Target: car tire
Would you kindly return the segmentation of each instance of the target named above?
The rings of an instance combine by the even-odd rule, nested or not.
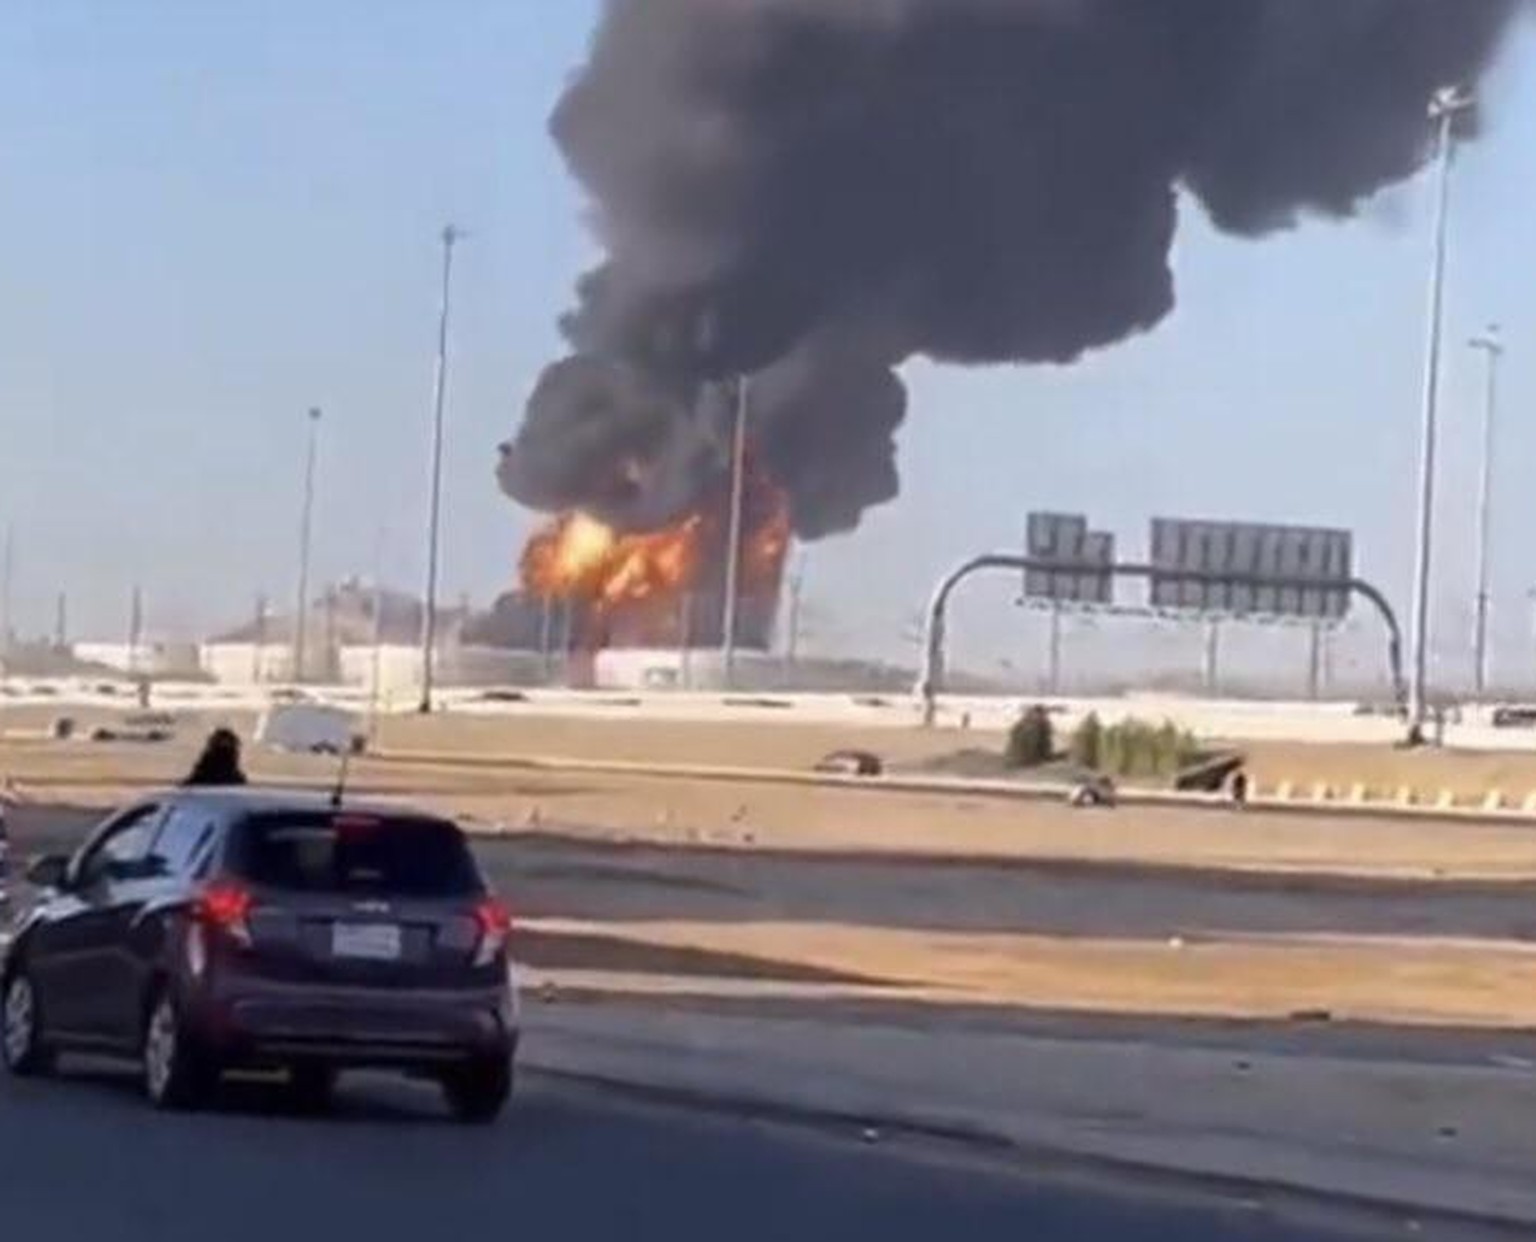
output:
[[[501,1114],[511,1096],[513,1084],[512,1059],[505,1057],[486,1057],[473,1060],[449,1072],[443,1079],[443,1093],[450,1111],[458,1121],[468,1124],[490,1124]]]
[[[217,1069],[186,1026],[180,1006],[169,988],[161,988],[147,1007],[141,1043],[140,1064],[145,1096],[154,1107],[167,1111],[194,1109],[207,1100],[217,1079]]]
[[[18,966],[5,977],[3,989],[0,993],[0,1052],[9,1073],[17,1077],[41,1076],[50,1073],[54,1067],[54,1054],[45,1041],[42,1010],[33,981],[24,966]]]
[[[300,1063],[289,1067],[287,1089],[289,1102],[296,1112],[308,1114],[320,1114],[330,1110],[338,1078],[338,1072],[330,1066],[311,1063]]]

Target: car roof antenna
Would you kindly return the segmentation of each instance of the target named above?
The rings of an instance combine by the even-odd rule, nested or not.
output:
[[[330,797],[330,804],[333,809],[340,809],[343,803],[353,750],[352,746],[346,746],[342,749],[335,782]]]

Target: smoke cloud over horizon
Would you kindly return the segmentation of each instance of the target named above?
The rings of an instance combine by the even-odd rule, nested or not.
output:
[[[958,364],[1065,363],[1155,327],[1175,306],[1169,259],[1181,190],[1194,197],[1222,231],[1257,238],[1312,214],[1346,217],[1377,190],[1413,175],[1432,151],[1427,102],[1445,84],[1475,85],[1493,58],[1520,0],[662,0],[608,0],[587,61],[553,114],[552,134],[589,198],[607,261],[578,282],[576,307],[561,322],[572,353],[545,371],[499,464],[499,483],[512,498],[539,510],[583,509],[620,528],[657,527],[677,518],[727,467],[735,375],[750,374],[749,431],[763,463],[789,494],[796,535],[811,539],[856,526],[864,510],[898,494],[895,437],[907,410],[897,366],[915,355]]]

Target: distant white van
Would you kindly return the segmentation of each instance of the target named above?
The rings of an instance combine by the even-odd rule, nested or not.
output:
[[[333,706],[311,703],[283,703],[270,707],[259,720],[255,736],[256,743],[273,749],[297,753],[338,755],[357,751],[362,740],[355,714]]]

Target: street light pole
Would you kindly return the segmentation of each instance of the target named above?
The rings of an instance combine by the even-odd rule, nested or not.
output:
[[[7,523],[4,534],[3,561],[0,565],[0,612],[4,612],[0,624],[0,672],[8,672],[8,664],[11,658],[15,631],[13,584],[15,563],[14,528]]]
[[[304,680],[306,667],[307,623],[313,514],[319,431],[321,410],[313,406],[307,413],[309,428],[301,519],[300,546],[297,598],[293,643],[293,680],[300,683]]]
[[[1470,348],[1486,354],[1486,378],[1477,520],[1477,578],[1475,604],[1474,669],[1476,695],[1480,702],[1487,690],[1489,677],[1488,627],[1490,604],[1490,546],[1492,470],[1499,363],[1504,350],[1498,325],[1493,323],[1484,334],[1470,340]]]
[[[1536,587],[1528,589],[1526,593],[1526,601],[1530,605],[1531,639],[1536,644]]]
[[[1455,125],[1459,116],[1474,106],[1471,96],[1455,87],[1439,90],[1430,105],[1429,115],[1436,128],[1438,171],[1423,398],[1417,525],[1410,638],[1412,661],[1408,702],[1410,737],[1421,741],[1427,710],[1429,603],[1442,327],[1451,177],[1455,145]]]
[[[434,388],[432,457],[428,534],[427,576],[422,634],[422,690],[419,712],[427,715],[433,710],[434,660],[436,642],[439,565],[444,417],[447,374],[447,354],[453,249],[464,234],[450,222],[441,231],[443,251],[438,339]]]
[[[788,670],[794,670],[798,663],[801,634],[801,618],[804,583],[804,562],[802,557],[796,564],[788,582],[789,593],[785,648],[785,663]]]
[[[746,430],[750,398],[750,379],[744,375],[738,379],[731,453],[731,493],[722,625],[723,674],[726,689],[734,686],[734,675],[744,491],[744,474]]]

